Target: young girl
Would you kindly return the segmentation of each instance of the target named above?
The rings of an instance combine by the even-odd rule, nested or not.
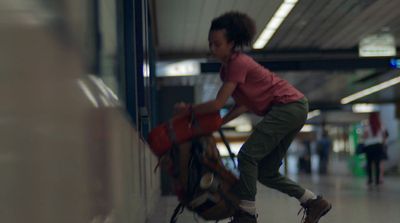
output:
[[[308,111],[308,103],[304,95],[287,82],[279,78],[273,73],[256,62],[250,57],[239,50],[245,46],[250,45],[255,33],[255,24],[247,15],[237,12],[229,12],[213,20],[209,32],[209,47],[212,53],[222,64],[220,75],[223,84],[219,90],[215,100],[193,106],[182,103],[176,105],[176,110],[191,110],[199,114],[214,112],[222,108],[231,95],[236,103],[222,120],[225,124],[247,111],[264,117],[262,121],[256,125],[252,133],[239,151],[238,157],[240,176],[240,182],[235,191],[241,200],[240,208],[234,216],[232,223],[257,222],[255,205],[256,187],[257,180],[266,186],[280,191],[298,199],[305,210],[304,223],[316,223],[326,213],[330,210],[331,204],[321,197],[302,187],[279,173],[279,168],[290,144],[305,123]]]

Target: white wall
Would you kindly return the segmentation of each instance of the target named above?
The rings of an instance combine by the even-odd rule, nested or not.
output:
[[[1,1],[0,30],[0,175],[0,214],[2,222],[13,223],[27,222],[34,223],[73,223],[127,222],[144,223],[147,216],[159,199],[159,175],[152,172],[157,161],[129,122],[124,110],[115,100],[100,92],[99,87],[87,75],[86,60],[83,56],[81,47],[85,45],[81,32],[87,21],[84,20],[88,1],[50,1],[52,10],[39,4],[45,1]],[[42,11],[49,12],[50,17],[43,18]],[[15,5],[16,2],[22,3],[23,10]]]
[[[399,130],[399,121],[397,120],[395,112],[396,112],[396,108],[394,104],[386,104],[388,105],[383,105],[379,106],[380,108],[380,116],[383,124],[388,131],[389,132],[388,145],[389,145],[388,150],[388,154],[389,158],[385,163],[385,169],[388,169],[393,167],[394,166],[400,166],[400,150],[399,133],[398,128]]]

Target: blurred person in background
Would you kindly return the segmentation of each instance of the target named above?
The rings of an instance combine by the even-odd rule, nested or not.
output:
[[[301,145],[300,150],[298,162],[298,168],[300,173],[311,174],[312,170],[311,163],[311,155],[312,157],[311,148],[311,142],[308,140],[303,140],[302,143],[302,147]]]
[[[317,152],[319,159],[319,173],[322,174],[327,174],[328,170],[329,159],[329,155],[332,147],[332,141],[329,136],[326,130],[324,130],[321,138],[317,143]]]
[[[372,181],[375,180],[375,184],[378,185],[382,183],[381,174],[381,161],[385,158],[384,145],[386,144],[386,140],[388,135],[387,132],[382,125],[379,116],[379,112],[370,113],[367,125],[365,126],[363,136],[364,145],[364,149],[366,156],[367,160],[367,164],[366,168],[368,176],[367,184],[370,185],[374,182]],[[373,171],[375,174],[375,178],[373,178]]]

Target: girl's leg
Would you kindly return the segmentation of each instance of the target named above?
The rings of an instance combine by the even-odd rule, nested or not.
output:
[[[238,155],[240,179],[237,189],[237,194],[241,200],[255,201],[256,189],[256,182],[260,173],[257,171],[259,170],[258,166],[261,161],[275,150],[278,150],[282,155],[286,152],[281,149],[278,149],[282,140],[290,134],[294,137],[295,135],[303,125],[306,119],[308,109],[306,100],[280,106],[274,106],[271,110],[257,126],[256,126],[254,131],[242,147]],[[277,166],[281,161],[281,157],[276,157],[275,161]]]
[[[384,160],[381,160],[379,164],[380,166],[380,177],[379,182],[381,185],[384,181],[383,179],[384,177]]]
[[[366,168],[368,179],[367,183],[370,184],[372,183],[372,157],[370,153],[371,152],[367,152],[366,155],[366,159],[367,163],[366,164]]]
[[[380,160],[381,159],[377,158],[374,160],[375,168],[375,175],[376,173],[375,180],[375,184],[379,184],[380,176],[380,171],[381,173],[380,166]]]
[[[267,186],[289,195],[298,199],[305,211],[305,215],[304,222],[312,222],[314,223],[319,221],[319,219],[331,209],[331,204],[326,200],[320,196],[316,196],[312,191],[302,188],[300,185],[289,179],[279,173],[279,168],[281,164],[282,159],[286,153],[287,149],[297,133],[297,131],[293,131],[293,132],[289,134],[282,140],[277,149],[272,152],[259,163],[259,181],[263,184]]]
[[[250,135],[250,136],[240,150],[238,156],[238,167],[240,174],[239,182],[236,189],[238,195],[241,200],[254,201],[256,193],[256,183],[258,176],[258,162],[265,156],[271,152],[274,148],[266,148],[263,144],[264,138],[267,140],[272,140],[272,138],[264,137],[263,134],[256,130]]]
[[[258,171],[259,173],[258,180],[264,185],[277,190],[290,196],[300,199],[305,193],[305,189],[299,185],[295,182],[284,176],[279,173],[279,169],[282,163],[282,159],[283,159],[286,153],[289,146],[297,134],[300,129],[298,129],[288,134],[280,143],[276,149],[259,163],[259,167]]]
[[[382,147],[380,157],[379,163],[380,167],[380,175],[379,182],[380,184],[383,183],[384,173],[384,161],[387,160],[388,156],[387,151],[387,145],[383,145],[382,143]]]

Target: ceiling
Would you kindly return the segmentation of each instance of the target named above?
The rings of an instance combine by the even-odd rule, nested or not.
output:
[[[399,70],[394,70],[389,67],[375,67],[372,60],[369,67],[358,67],[352,60],[358,60],[358,43],[364,37],[372,34],[389,33],[395,37],[397,48],[400,44],[400,1],[396,0],[300,0],[264,49],[255,51],[248,50],[258,61],[269,61],[272,66],[278,61],[283,62],[283,66],[291,67],[293,60],[311,61],[314,67],[297,66],[293,69],[278,69],[277,74],[291,83],[305,93],[309,99],[313,108],[327,109],[340,107],[340,99],[367,87],[399,75]],[[208,55],[208,30],[212,19],[228,11],[234,10],[243,12],[251,16],[255,20],[259,34],[282,2],[281,0],[153,0],[152,5],[155,35],[156,48],[159,59],[164,61],[193,58],[203,58],[208,62],[213,61]],[[185,77],[162,78],[161,83],[168,85],[183,85],[206,86],[202,100],[212,99],[215,95],[220,83],[215,71],[205,75]],[[400,88],[395,86],[355,101],[356,102],[368,102],[383,103],[397,101],[400,97]],[[318,66],[321,57],[325,59],[324,63],[328,64],[338,59],[342,61],[329,66]],[[340,69],[346,60],[350,66],[345,69]]]
[[[396,38],[398,44],[400,44],[400,10],[394,10],[400,8],[400,1],[396,0],[300,0],[275,34],[264,50],[301,49],[351,49],[357,47],[359,40],[364,36],[382,31],[391,32]],[[197,56],[201,55],[206,56],[208,52],[208,44],[207,40],[209,27],[212,19],[228,11],[234,10],[243,12],[249,15],[255,20],[258,32],[257,37],[280,5],[283,0],[158,0],[154,0],[153,6],[154,10],[157,48],[160,57],[170,57],[174,55],[181,57],[188,55]]]

